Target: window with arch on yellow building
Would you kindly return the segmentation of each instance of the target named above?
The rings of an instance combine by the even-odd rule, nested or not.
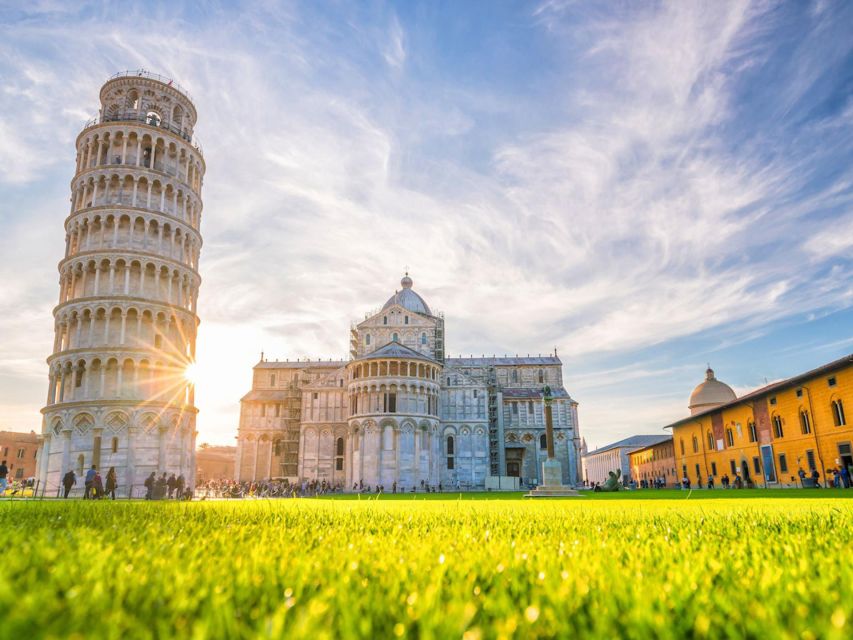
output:
[[[811,428],[809,415],[807,410],[801,409],[799,413],[800,418],[801,430],[802,434],[806,435],[811,433]]]
[[[781,417],[778,415],[774,415],[772,419],[774,435],[775,438],[780,438],[784,437],[783,425]]]
[[[832,401],[831,405],[833,416],[835,426],[845,426],[846,424],[845,416],[844,411],[843,404],[841,399],[837,399]]]

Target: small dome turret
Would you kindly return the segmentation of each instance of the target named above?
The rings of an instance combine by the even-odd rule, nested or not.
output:
[[[730,386],[716,379],[713,369],[709,366],[706,371],[706,379],[694,389],[690,396],[689,407],[691,415],[695,415],[717,406],[736,400],[737,396]]]

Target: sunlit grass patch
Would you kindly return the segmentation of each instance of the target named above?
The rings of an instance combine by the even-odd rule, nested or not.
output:
[[[672,500],[588,500],[539,502],[490,500],[300,500],[187,503],[1,503],[0,520],[7,544],[0,584],[1,637],[23,638],[80,636],[86,638],[202,637],[435,637],[726,637],[849,638],[853,613],[853,567],[848,559],[853,533],[853,503],[847,500],[783,498],[766,499],[684,500],[674,491]]]

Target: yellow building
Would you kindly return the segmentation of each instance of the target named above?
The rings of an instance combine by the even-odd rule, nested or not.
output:
[[[833,470],[846,467],[853,478],[853,397],[853,354],[813,370],[764,387],[738,398],[727,384],[718,381],[709,367],[705,380],[691,395],[690,407],[691,415],[664,428],[672,430],[676,464],[680,478],[687,477],[693,487],[706,486],[710,476],[719,488],[722,476],[727,476],[733,485],[738,476],[746,486],[775,487],[800,486],[799,469],[809,477],[815,469],[819,472],[821,484],[833,481]]]

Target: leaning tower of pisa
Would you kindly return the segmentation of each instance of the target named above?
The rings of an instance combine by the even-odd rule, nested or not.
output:
[[[49,392],[43,412],[43,445],[38,466],[39,492],[55,496],[65,472],[73,470],[78,474],[78,492],[84,484],[80,475],[94,463],[104,477],[111,466],[116,469],[119,495],[144,495],[143,483],[150,472],[183,475],[190,487],[194,480],[195,421],[194,390],[185,371],[194,360],[197,327],[196,302],[200,284],[198,261],[200,252],[201,188],[205,165],[200,148],[192,133],[198,115],[189,94],[172,80],[143,71],[120,72],[101,87],[99,116],[86,124],[76,139],[77,163],[71,186],[71,210],[65,221],[65,254],[59,265],[60,298],[55,309],[55,341],[49,363]]]

